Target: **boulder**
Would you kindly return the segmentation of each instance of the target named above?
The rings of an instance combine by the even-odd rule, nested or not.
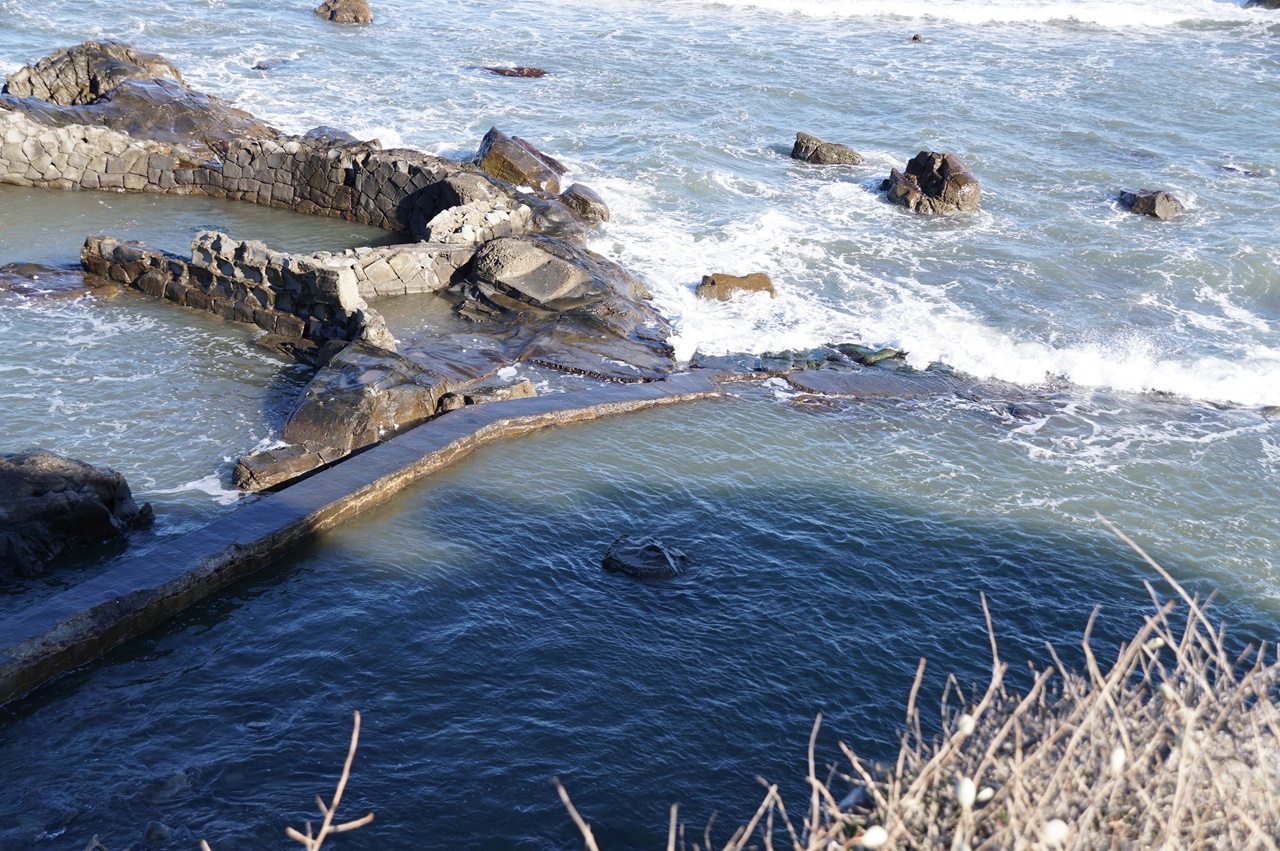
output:
[[[302,138],[314,140],[329,147],[347,147],[371,145],[376,149],[380,148],[380,142],[364,142],[348,132],[326,125],[321,125],[306,131]]]
[[[532,381],[525,379],[513,384],[496,386],[479,386],[463,392],[449,393],[442,397],[439,403],[440,412],[456,410],[466,406],[492,402],[535,397],[537,393]]]
[[[482,69],[493,74],[507,77],[524,78],[538,78],[546,75],[547,71],[537,68],[520,66],[510,67],[482,66]]]
[[[179,71],[160,57],[139,52],[116,42],[86,42],[76,47],[61,50],[9,76],[4,95],[0,93],[0,108],[13,110],[44,126],[59,127],[78,125],[101,126],[139,138],[182,147],[172,152],[179,166],[196,167],[204,160],[220,159],[217,149],[230,141],[248,138],[275,138],[279,131],[219,98],[192,90],[183,83]]]
[[[668,579],[680,576],[687,572],[689,560],[685,554],[650,536],[634,536],[624,535],[615,540],[606,552],[601,566],[607,571],[623,573],[639,579]]]
[[[527,186],[539,191],[557,195],[560,190],[558,175],[563,172],[563,166],[551,158],[546,157],[526,142],[508,137],[495,127],[490,129],[481,142],[475,161],[482,169],[492,176],[517,186]]]
[[[0,454],[0,577],[37,575],[46,564],[67,548],[118,538],[128,530],[148,525],[155,517],[149,504],[137,505],[123,476],[108,468],[94,466],[40,449],[29,449],[15,454]]]
[[[649,381],[664,377],[674,371],[673,351],[666,341],[671,329],[667,321],[648,304],[649,293],[637,279],[620,266],[576,244],[549,237],[518,236],[490,240],[475,253],[471,278],[462,289],[463,300],[457,312],[500,340],[512,357],[562,370],[622,381]]]
[[[589,223],[606,222],[610,220],[610,210],[603,200],[595,191],[580,183],[574,183],[560,195],[558,200],[581,220]]]
[[[1280,9],[1280,0],[1247,0],[1249,1],[1245,4],[1246,8]]]
[[[881,190],[887,192],[888,200],[920,213],[947,214],[978,211],[981,192],[978,181],[969,169],[953,154],[922,151],[907,163],[905,174],[893,168],[889,178],[882,183]]]
[[[695,291],[699,298],[727,301],[735,294],[741,292],[767,292],[771,298],[776,297],[772,281],[766,274],[757,272],[743,277],[720,273],[705,275]]]
[[[816,137],[799,131],[790,156],[795,159],[815,164],[827,165],[838,164],[861,164],[864,160],[863,156],[844,144],[825,142]]]
[[[1125,189],[1120,192],[1119,199],[1121,206],[1137,214],[1146,215],[1160,219],[1170,219],[1184,212],[1185,208],[1181,202],[1169,192],[1161,190],[1133,190]]]
[[[373,15],[367,0],[327,0],[315,9],[314,14],[327,20],[339,23],[357,23],[361,24],[372,23]]]
[[[183,85],[183,79],[178,69],[157,54],[144,53],[117,41],[87,41],[75,47],[59,49],[30,66],[26,66],[7,76],[3,92],[17,98],[33,97],[56,106],[76,106],[96,103],[127,81],[164,79]]]

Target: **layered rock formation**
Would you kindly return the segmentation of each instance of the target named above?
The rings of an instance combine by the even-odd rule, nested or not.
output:
[[[888,200],[920,213],[945,214],[977,211],[981,195],[979,183],[970,170],[953,154],[922,151],[908,162],[905,173],[893,168],[889,178],[882,183],[881,190],[886,191]]]
[[[154,516],[149,504],[138,506],[124,477],[110,469],[97,467],[38,449],[29,449],[15,454],[0,454],[0,578],[35,575],[65,549],[118,537],[128,530],[149,524]]]

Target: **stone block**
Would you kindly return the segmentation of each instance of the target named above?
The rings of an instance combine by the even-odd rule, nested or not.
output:
[[[228,319],[234,319],[236,303],[232,299],[216,297],[213,300],[213,312],[222,317]]]
[[[123,176],[123,183],[125,189],[133,191],[139,191],[145,188],[149,184],[145,175],[139,175],[132,173],[128,173]]]
[[[124,178],[123,174],[117,173],[105,173],[99,175],[98,181],[100,189],[124,189]]]
[[[283,336],[297,338],[303,338],[307,329],[307,324],[299,317],[292,315],[281,313],[276,316],[274,332]]]
[[[187,306],[205,311],[212,312],[213,306],[213,300],[209,295],[202,291],[193,287],[188,290],[186,294],[186,300]]]
[[[136,288],[153,296],[161,298],[164,297],[168,280],[164,274],[155,270],[150,270],[141,275],[134,284]]]

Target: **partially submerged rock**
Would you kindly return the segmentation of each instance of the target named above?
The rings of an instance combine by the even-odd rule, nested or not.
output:
[[[687,572],[689,560],[685,554],[654,537],[624,535],[615,540],[606,553],[601,565],[606,571],[623,573],[639,579],[668,579],[677,577]]]
[[[608,207],[601,197],[592,189],[580,183],[574,183],[560,195],[558,200],[573,212],[579,218],[588,223],[605,222],[610,221],[610,212]]]
[[[798,132],[790,157],[794,159],[820,165],[845,164],[855,165],[864,162],[863,156],[848,146],[842,144],[826,142],[807,133]]]
[[[537,395],[536,388],[531,381],[525,379],[515,383],[495,386],[483,385],[464,391],[446,394],[440,399],[439,408],[440,413],[459,409],[466,406],[533,397]]]
[[[1280,0],[1247,0],[1249,1],[1245,4],[1246,8],[1280,9]]]
[[[495,127],[490,129],[483,139],[474,161],[490,175],[517,186],[525,186],[554,195],[560,192],[558,176],[567,170],[554,159],[543,154],[525,140],[509,137]]]
[[[978,211],[981,194],[979,183],[970,170],[954,154],[922,151],[907,163],[905,173],[893,169],[889,178],[882,183],[881,190],[886,191],[888,200],[920,213],[945,214]]]
[[[488,66],[482,66],[482,69],[493,74],[507,77],[522,78],[540,78],[548,73],[544,70],[539,68],[520,66],[510,67]]]
[[[765,292],[772,298],[776,296],[771,279],[764,273],[756,272],[741,277],[722,273],[705,274],[696,290],[696,295],[701,298],[727,301],[735,294],[741,292]]]
[[[326,0],[314,10],[314,14],[327,20],[339,23],[372,23],[373,15],[367,0]]]
[[[27,576],[39,573],[46,564],[67,548],[118,538],[128,530],[148,525],[154,517],[150,504],[137,505],[123,476],[108,468],[94,466],[40,449],[28,449],[15,454],[0,454],[0,579],[11,576]]]
[[[793,387],[804,392],[822,395],[864,398],[884,398],[911,399],[953,394],[964,387],[963,383],[951,376],[929,372],[919,372],[878,368],[808,369],[790,374],[785,378]]]
[[[1186,207],[1174,196],[1165,190],[1135,190],[1125,189],[1120,192],[1119,199],[1120,205],[1136,214],[1146,215],[1163,220],[1172,218],[1184,212]]]

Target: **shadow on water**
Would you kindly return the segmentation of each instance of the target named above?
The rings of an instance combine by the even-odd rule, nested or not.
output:
[[[152,818],[178,828],[174,842],[209,839],[216,849],[279,843],[285,825],[316,817],[307,803],[330,788],[342,760],[353,708],[365,714],[362,746],[343,812],[352,817],[374,809],[375,824],[343,839],[343,847],[411,847],[429,835],[432,845],[571,848],[581,844],[547,779],[561,777],[605,849],[662,847],[668,805],[677,800],[695,833],[718,810],[720,842],[749,815],[762,795],[756,775],[780,783],[789,801],[802,801],[805,744],[815,712],[825,713],[819,760],[840,763],[837,738],[871,759],[890,757],[918,658],[930,659],[920,701],[930,723],[948,673],[966,687],[984,681],[990,662],[979,594],[986,593],[1014,688],[1029,682],[1024,660],[1047,663],[1046,640],[1076,666],[1080,636],[1092,607],[1101,606],[1093,643],[1105,660],[1152,607],[1141,582],[1153,578],[1125,546],[1101,531],[1076,532],[1060,524],[940,511],[832,477],[786,480],[760,463],[769,446],[709,456],[704,446],[636,460],[600,425],[567,428],[494,446],[96,662],[3,711],[0,758],[25,770],[10,783],[21,821],[0,834],[0,848],[62,847],[32,837],[59,831],[62,845],[100,832],[109,848],[137,841]],[[688,577],[669,583],[639,582],[600,569],[600,559],[613,538],[628,531],[655,534],[688,553],[695,565]],[[1270,634],[1276,623],[1242,602],[1221,607],[1237,636]],[[663,422],[676,411],[649,416],[650,440],[663,441]],[[1196,568],[1173,559],[1174,576],[1195,577]]]

